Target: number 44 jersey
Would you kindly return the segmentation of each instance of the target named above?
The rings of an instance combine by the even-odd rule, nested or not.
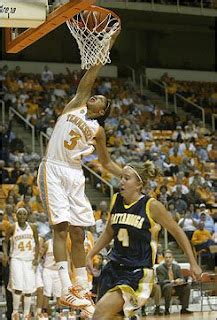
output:
[[[22,229],[16,221],[15,226],[15,230],[13,235],[11,239],[11,242],[10,257],[27,261],[30,261],[34,259],[35,249],[35,242],[34,238],[33,231],[29,223],[26,223],[26,228]]]
[[[99,125],[97,121],[86,118],[87,110],[85,106],[64,114],[60,116],[56,124],[53,132],[50,139],[47,150],[45,158],[48,160],[52,160],[56,162],[61,162],[68,166],[72,165],[76,162],[80,162],[82,156],[90,154],[94,151],[93,143],[93,139],[98,131]]]

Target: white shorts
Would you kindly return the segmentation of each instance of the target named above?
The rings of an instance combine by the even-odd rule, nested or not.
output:
[[[40,263],[37,267],[36,272],[36,289],[41,288],[45,287],[44,286],[42,276],[43,268],[41,264]]]
[[[61,283],[58,271],[45,268],[43,270],[44,294],[44,295],[48,297],[55,296],[53,297],[59,298],[61,295]]]
[[[9,287],[13,290],[18,290],[23,292],[21,293],[29,294],[35,292],[36,287],[35,282],[35,268],[32,264],[32,261],[26,261],[14,258],[12,258],[10,262],[10,276]]]
[[[81,167],[79,166],[73,168],[47,161],[42,161],[39,167],[38,174],[38,185],[44,209],[47,213],[51,224],[54,225],[63,222],[67,222],[74,226],[90,226],[95,224],[95,221],[90,203],[85,194],[85,178]]]

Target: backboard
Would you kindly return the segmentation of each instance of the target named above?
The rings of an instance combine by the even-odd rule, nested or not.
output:
[[[5,51],[8,53],[15,53],[19,52],[44,36],[65,22],[77,13],[95,3],[95,0],[66,0],[60,2],[64,3],[54,8],[48,6],[48,0],[37,0],[37,2],[33,0],[28,0],[28,6],[26,0],[10,0],[4,1],[0,0],[0,26],[5,28]]]

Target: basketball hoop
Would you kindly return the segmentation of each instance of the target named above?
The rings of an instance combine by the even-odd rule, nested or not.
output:
[[[109,55],[110,40],[115,31],[119,29],[121,24],[120,19],[116,14],[109,10],[96,6],[91,6],[86,10],[80,12],[67,21],[67,25],[71,33],[76,40],[80,51],[81,59],[81,69],[88,69],[92,66],[100,64],[100,63],[104,65],[111,62]]]

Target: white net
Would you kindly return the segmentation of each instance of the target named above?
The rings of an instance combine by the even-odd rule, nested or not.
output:
[[[110,58],[110,54],[109,50],[111,37],[114,32],[120,27],[120,21],[117,17],[112,15],[112,13],[108,13],[104,19],[99,22],[98,19],[98,15],[99,15],[97,11],[90,11],[86,14],[83,10],[71,19],[66,22],[69,29],[71,33],[76,40],[80,51],[81,59],[81,69],[88,69],[92,66],[97,65],[100,63],[104,65],[111,62]]]

